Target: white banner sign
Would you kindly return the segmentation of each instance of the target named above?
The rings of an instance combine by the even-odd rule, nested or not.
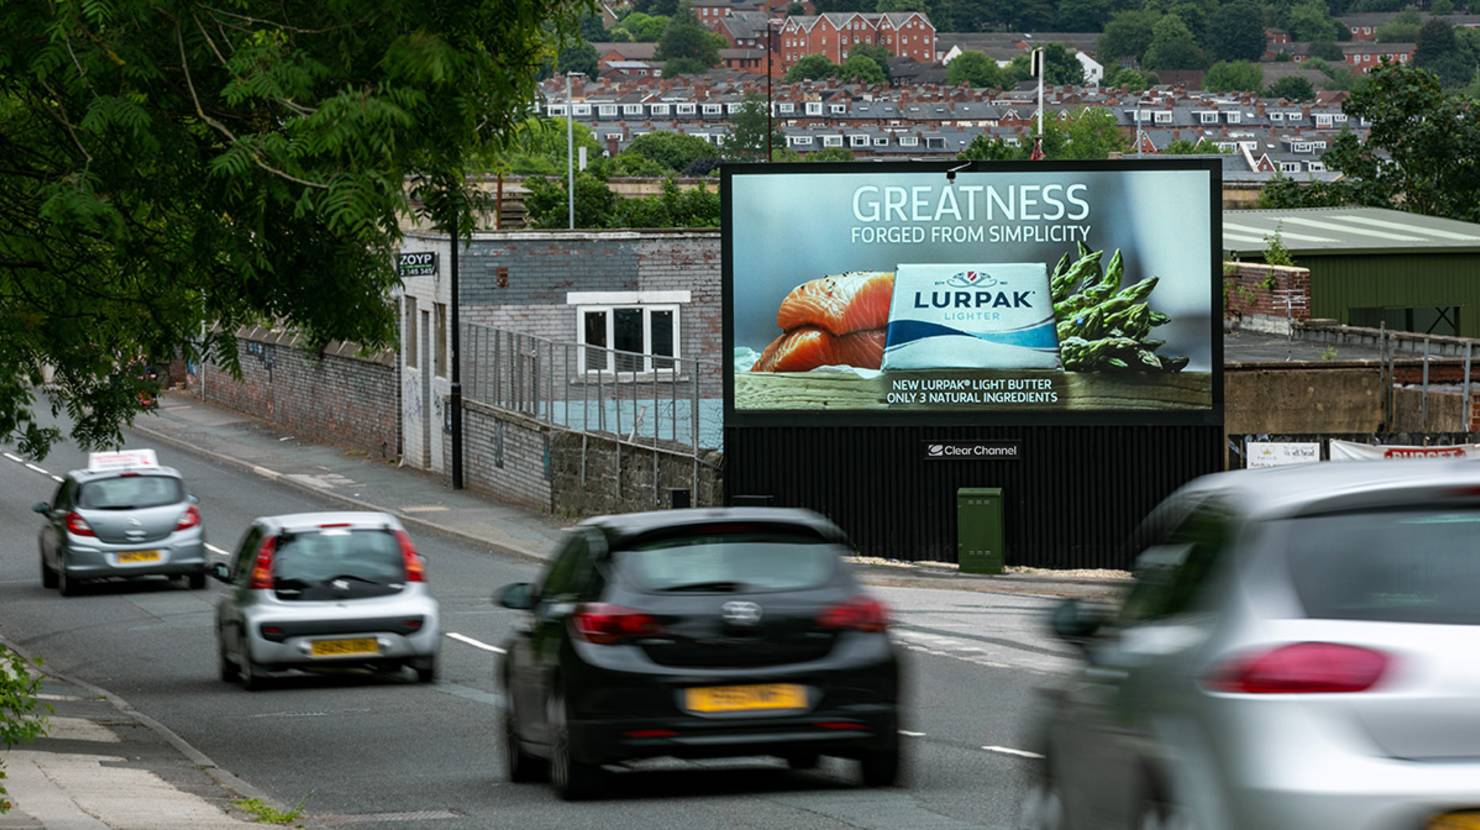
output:
[[[1332,438],[1329,443],[1330,460],[1335,461],[1346,461],[1386,459],[1463,458],[1480,459],[1480,444],[1443,445],[1437,446],[1370,445],[1362,444]]]
[[[1319,442],[1278,442],[1246,441],[1246,467],[1251,468],[1272,467],[1317,462],[1321,460],[1320,446]]]

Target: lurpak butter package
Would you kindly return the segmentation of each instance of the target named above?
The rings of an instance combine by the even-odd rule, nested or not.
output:
[[[896,273],[882,364],[884,370],[951,368],[1018,369],[1057,367],[1058,345],[1047,270],[1043,263],[964,264],[900,264]]]

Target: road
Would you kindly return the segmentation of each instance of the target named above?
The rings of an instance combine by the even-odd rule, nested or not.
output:
[[[0,541],[0,634],[43,656],[53,668],[104,687],[164,724],[234,774],[329,825],[368,828],[398,826],[433,830],[498,827],[614,828],[908,828],[1009,827],[1032,760],[1020,754],[1034,691],[1072,665],[1069,653],[1042,633],[1044,601],[1029,597],[918,589],[876,589],[891,606],[907,659],[906,747],[911,757],[905,785],[887,790],[861,789],[851,765],[829,759],[815,772],[792,772],[770,761],[695,764],[657,761],[618,774],[612,798],[594,803],[563,804],[546,787],[505,782],[495,742],[495,655],[485,645],[501,643],[518,617],[489,601],[499,584],[534,578],[537,566],[423,532],[418,538],[449,634],[443,650],[443,680],[435,685],[344,677],[293,676],[255,695],[216,680],[211,611],[220,585],[193,592],[164,581],[97,585],[68,600],[40,587],[35,536],[41,522],[29,506],[52,497],[56,474],[85,465],[85,454],[64,443],[42,462],[27,464],[12,452],[0,461],[0,523],[11,530]],[[161,462],[179,469],[200,501],[210,542],[229,550],[255,516],[336,507],[295,490],[161,446]],[[126,431],[128,447],[148,446],[150,442]]]

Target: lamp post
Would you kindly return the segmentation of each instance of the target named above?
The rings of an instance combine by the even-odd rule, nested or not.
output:
[[[453,489],[463,490],[463,452],[462,387],[460,378],[460,303],[458,248],[460,243],[458,230],[459,214],[455,201],[451,210],[452,218],[450,230],[450,263],[451,346],[450,350],[451,368],[449,398],[451,441],[451,482]]]
[[[566,86],[567,142],[567,191],[568,213],[568,228],[573,230],[575,217],[574,192],[573,124],[573,107],[571,78],[573,73],[567,72],[565,76]]]
[[[773,160],[773,114],[774,106],[772,100],[773,77],[772,58],[776,44],[777,25],[778,21],[774,18],[767,17],[766,24],[767,86],[766,98],[767,104],[766,159],[767,163]]]

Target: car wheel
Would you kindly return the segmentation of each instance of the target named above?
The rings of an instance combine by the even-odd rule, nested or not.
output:
[[[416,673],[418,683],[435,683],[439,675],[438,659],[435,657],[421,658],[412,662],[412,667]]]
[[[227,657],[224,646],[218,639],[218,674],[221,681],[230,683],[236,681],[240,674],[238,667]]]
[[[188,588],[191,590],[203,590],[206,586],[206,573],[193,573],[188,576]]]
[[[77,582],[70,577],[64,567],[60,567],[56,570],[57,578],[57,588],[61,596],[66,597],[71,597],[76,595],[78,587]]]
[[[48,566],[43,556],[40,560],[41,581],[44,589],[54,589],[58,587],[58,576],[56,571]]]
[[[237,664],[242,685],[246,691],[260,691],[265,687],[266,677],[251,658],[245,647],[239,656]]]
[[[510,706],[503,706],[501,710],[502,743],[505,766],[509,781],[516,783],[527,783],[549,780],[549,766],[547,762],[528,753],[517,738],[517,722]]]
[[[591,798],[599,794],[601,789],[603,772],[600,766],[581,762],[573,757],[567,713],[567,707],[563,697],[557,695],[549,699],[547,721],[551,737],[550,778],[558,794],[563,800],[572,801]]]
[[[880,749],[869,751],[859,758],[862,783],[867,787],[887,787],[895,785],[899,778],[901,762],[901,746],[896,738]]]
[[[1135,826],[1136,830],[1196,830],[1196,825],[1183,808],[1157,800],[1148,799],[1141,809]]]
[[[1018,820],[1016,826],[1020,830],[1060,830],[1065,826],[1063,805],[1056,787],[1051,783],[1044,782],[1034,787],[1020,804]]]
[[[820,761],[820,754],[813,752],[809,753],[796,753],[785,756],[785,760],[789,768],[793,770],[812,770],[818,768]]]

